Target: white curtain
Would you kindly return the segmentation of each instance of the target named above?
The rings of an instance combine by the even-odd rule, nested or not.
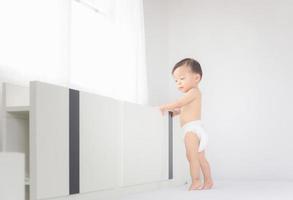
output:
[[[69,81],[71,86],[80,89],[119,99],[141,104],[147,104],[148,101],[145,56],[143,6],[142,0],[86,0],[81,0],[80,2],[72,1],[71,14],[71,28],[70,77]]]
[[[69,68],[68,63],[68,50],[69,42],[68,34],[69,26],[68,19],[70,0],[0,0],[0,83],[6,81],[23,84],[27,84],[31,80],[40,80],[57,84],[67,85],[69,80],[68,73]]]
[[[0,82],[5,81],[27,83],[31,80],[38,80],[85,90],[119,99],[142,104],[147,104],[147,83],[145,59],[143,12],[142,0],[86,0],[97,8],[100,12],[96,12],[81,1],[71,0],[0,0]]]

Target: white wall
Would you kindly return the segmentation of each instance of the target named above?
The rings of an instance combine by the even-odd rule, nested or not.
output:
[[[157,106],[161,104],[166,103],[167,99],[170,99],[169,85],[169,81],[172,77],[169,61],[168,42],[169,44],[168,35],[169,35],[168,28],[168,6],[169,8],[168,0],[162,0],[158,1],[154,0],[144,0],[144,14],[145,26],[146,48],[146,55],[149,97],[149,104]],[[185,153],[184,144],[182,139],[179,118],[175,116],[174,120],[173,149],[174,153],[173,157],[174,161],[174,176],[176,181],[183,183],[189,178],[188,174],[189,170],[188,162],[185,158]],[[180,93],[175,91],[175,95],[179,98]]]
[[[168,98],[168,78],[166,78],[167,74],[171,77],[171,73],[169,72],[168,59],[168,41],[167,22],[167,4],[168,0],[144,0],[144,10],[146,46],[146,52],[147,74],[148,78],[149,100],[149,105],[158,105],[164,103],[165,99]]]
[[[293,158],[289,156],[293,149],[291,142],[293,138],[293,131],[291,114],[293,110],[291,103],[293,99],[293,94],[291,88],[293,81],[290,76],[293,72],[291,59],[293,55],[292,47],[293,43],[292,39],[293,29],[292,25],[293,15],[291,11],[293,7],[293,2],[288,0],[273,1],[269,0],[260,0],[256,1],[248,0],[224,1],[208,0],[170,0],[168,3],[167,34],[163,30],[160,37],[168,36],[168,73],[175,63],[185,57],[193,57],[199,60],[203,69],[203,79],[201,85],[203,96],[203,113],[202,118],[210,137],[210,142],[207,154],[210,161],[214,178],[221,179],[293,179]],[[174,100],[178,95],[173,80],[169,79],[169,88],[170,100]],[[156,56],[152,55],[147,60],[157,60]],[[159,16],[149,16],[153,22]],[[156,20],[165,20],[164,12],[162,18]],[[166,72],[165,78],[169,78]],[[144,2],[152,3],[147,0]]]

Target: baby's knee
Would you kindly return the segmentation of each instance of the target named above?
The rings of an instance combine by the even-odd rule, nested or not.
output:
[[[199,153],[199,160],[202,166],[208,165],[208,162],[205,157],[204,154]]]

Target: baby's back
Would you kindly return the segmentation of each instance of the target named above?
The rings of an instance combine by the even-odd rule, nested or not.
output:
[[[196,98],[189,103],[181,107],[180,119],[180,123],[182,127],[185,123],[196,120],[200,120],[201,118],[201,94],[199,89],[195,88],[194,91],[196,95]]]

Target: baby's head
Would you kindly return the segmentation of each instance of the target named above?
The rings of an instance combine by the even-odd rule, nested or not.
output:
[[[177,63],[174,67],[172,71],[173,78],[174,78],[178,89],[184,93],[191,89],[191,88],[196,87],[201,80],[202,76],[202,70],[200,64],[195,60],[191,58],[185,58]]]

